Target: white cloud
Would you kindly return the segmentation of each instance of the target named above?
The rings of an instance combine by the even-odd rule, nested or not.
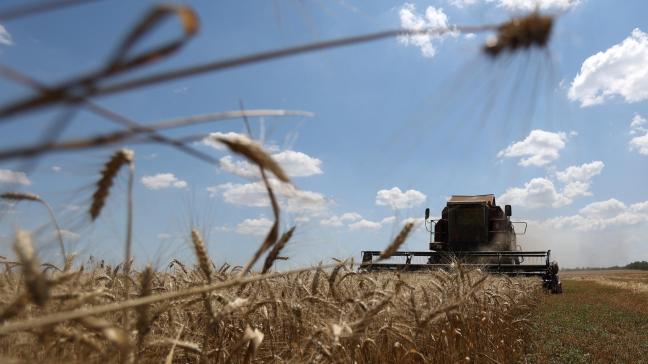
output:
[[[546,178],[535,178],[526,183],[523,187],[515,187],[507,189],[503,195],[499,198],[502,203],[515,205],[532,208],[545,207],[559,207],[571,204],[575,198],[585,196],[590,196],[591,192],[589,190],[592,178],[601,173],[605,165],[602,161],[595,161],[577,166],[571,166],[562,171],[556,172],[556,178],[564,185],[561,192],[557,189],[552,181]]]
[[[392,224],[397,220],[396,216],[390,216],[386,217],[381,220],[381,224],[385,225]]]
[[[480,3],[496,3],[497,6],[505,8],[510,11],[523,12],[530,12],[535,10],[538,8],[541,10],[567,10],[580,4],[582,0],[449,0],[450,4],[458,8],[462,8]]]
[[[64,240],[69,241],[77,241],[80,239],[80,235],[77,233],[65,229],[61,229],[60,232]],[[55,237],[57,238],[56,234],[55,232]]]
[[[630,127],[633,129],[637,128],[642,127],[645,125],[646,125],[647,121],[644,117],[638,114],[635,114],[632,119]]]
[[[31,181],[28,178],[25,173],[13,171],[5,169],[0,169],[0,183],[13,183],[25,185],[30,185]]]
[[[159,233],[157,236],[159,240],[170,240],[172,237],[172,235],[168,233]]]
[[[238,176],[246,178],[253,178],[260,177],[259,167],[248,162],[244,160],[236,160],[230,155],[222,157],[219,161],[219,165],[220,169],[226,172],[231,173]]]
[[[379,222],[370,221],[365,219],[360,220],[349,225],[350,230],[366,229],[371,230],[376,230],[381,228],[382,226],[383,225]]]
[[[416,8],[414,4],[406,3],[400,8],[399,13],[401,27],[410,30],[418,30],[428,28],[448,29],[448,18],[441,8],[436,8],[432,6],[427,7],[424,15],[420,15],[416,14]],[[447,33],[443,35],[439,34],[422,34],[399,37],[399,41],[407,45],[413,45],[419,47],[424,57],[434,57],[436,53],[435,43],[439,43],[443,38],[452,33]]]
[[[530,12],[535,10],[538,8],[541,10],[567,10],[580,4],[581,0],[496,0],[497,4],[499,6],[511,11],[526,12]],[[488,2],[496,1],[494,0],[486,0]]]
[[[643,155],[648,155],[648,132],[642,136],[632,138],[630,141],[630,146],[632,150],[635,150],[639,153]]]
[[[543,166],[559,158],[560,152],[565,146],[568,138],[567,134],[563,132],[555,133],[537,129],[531,131],[529,135],[524,140],[513,143],[498,153],[498,157],[504,157],[515,158],[520,157],[519,165],[524,166]]]
[[[279,164],[290,177],[306,177],[323,173],[321,169],[321,160],[312,157],[304,153],[291,150],[288,150],[272,154],[273,159]],[[219,161],[219,165],[222,170],[246,178],[260,177],[259,167],[244,160],[234,160],[233,156],[228,155],[223,157]]]
[[[322,174],[321,165],[322,164],[321,160],[312,157],[304,153],[291,150],[287,150],[278,153],[272,154],[273,159],[280,164],[288,175],[292,177],[306,177],[318,174]]]
[[[338,227],[342,226],[347,223],[352,223],[362,219],[362,217],[360,214],[353,212],[348,212],[339,216],[335,215],[325,219],[320,220],[320,224],[324,226],[329,226]]]
[[[12,45],[13,43],[12,37],[11,35],[1,23],[0,25],[0,44],[8,45]]]
[[[411,189],[404,192],[397,187],[394,187],[388,190],[383,189],[377,192],[375,201],[376,205],[385,206],[390,206],[395,209],[410,208],[424,203],[426,199],[426,195],[416,190]]]
[[[563,171],[555,173],[558,180],[564,183],[581,182],[587,182],[595,176],[600,174],[603,169],[605,165],[602,161],[595,161],[588,163],[586,163],[580,166],[571,166]]]
[[[153,176],[145,176],[141,178],[141,181],[144,185],[146,187],[153,190],[168,188],[186,188],[187,186],[186,181],[180,180],[172,173],[161,173]]]
[[[639,114],[635,114],[631,122],[630,129],[631,127],[630,135],[634,135],[641,134],[632,138],[629,143],[630,150],[634,150],[643,155],[648,155],[648,129],[646,128],[647,120]]]
[[[466,7],[471,6],[479,2],[479,0],[449,0],[449,3],[454,6],[458,8],[462,8]]]
[[[396,216],[389,216],[384,218],[379,221],[375,221],[364,219],[359,213],[346,213],[339,216],[335,215],[325,219],[320,220],[320,224],[324,226],[335,227],[341,227],[346,225],[351,230],[377,230],[390,225],[394,225],[398,221],[401,226],[408,222],[413,222],[417,225],[421,223],[422,218],[414,218],[410,217],[400,221]]]
[[[584,61],[579,72],[573,80],[568,93],[569,100],[579,101],[582,107],[600,104],[616,96],[620,96],[628,103],[636,102],[648,99],[648,35],[636,27],[629,37],[603,52],[599,52],[591,56]]]
[[[579,214],[591,218],[608,218],[617,215],[622,212],[627,208],[624,203],[614,198],[604,201],[597,202],[591,203],[586,206],[579,211]]]
[[[56,173],[60,172],[62,169],[62,167],[55,165],[51,167],[52,171]]]
[[[246,235],[257,235],[259,236],[267,234],[270,228],[272,227],[273,221],[263,217],[256,219],[246,219],[242,222],[237,225],[235,229],[236,233]]]
[[[501,203],[533,208],[544,207],[558,207],[566,205],[573,201],[557,191],[552,181],[545,178],[534,178],[525,184],[524,187],[515,187],[507,189],[503,195],[499,197]]]
[[[589,182],[574,181],[569,183],[565,185],[562,192],[563,196],[567,198],[570,201],[577,197],[586,196],[590,196],[593,194],[589,190],[590,186]]]
[[[227,183],[206,188],[212,197],[222,197],[225,202],[236,205],[255,207],[265,207],[270,206],[270,203],[265,186],[262,182],[244,183],[243,184]],[[282,208],[290,212],[302,213],[307,212],[320,212],[326,209],[327,201],[323,195],[315,192],[296,189],[293,185],[282,183],[274,179],[269,180]]]
[[[572,229],[578,231],[598,231],[613,228],[623,228],[627,226],[640,224],[648,222],[648,201],[636,203],[629,206],[618,200],[614,199],[610,199],[605,201],[594,202],[582,208],[578,214],[569,216],[560,216],[545,220],[542,224],[558,229]]]

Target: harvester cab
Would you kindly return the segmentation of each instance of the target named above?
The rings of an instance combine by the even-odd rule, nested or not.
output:
[[[439,219],[431,219],[429,207],[425,211],[424,224],[430,236],[428,251],[399,251],[393,254],[389,262],[378,262],[374,259],[380,255],[380,251],[363,251],[360,269],[365,271],[388,270],[408,271],[442,269],[457,263],[467,266],[476,266],[491,272],[511,275],[538,276],[542,278],[544,287],[555,293],[563,292],[558,275],[558,264],[550,260],[550,251],[522,251],[517,243],[517,235],[525,235],[527,227],[527,222],[511,221],[512,211],[511,205],[505,205],[504,209],[497,205],[493,194],[472,196],[456,195],[451,197],[444,208]],[[393,262],[401,258],[405,258],[405,262]],[[516,225],[520,231],[516,232]]]

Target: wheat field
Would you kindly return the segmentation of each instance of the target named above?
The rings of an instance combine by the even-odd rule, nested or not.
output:
[[[492,276],[458,267],[454,270],[428,273],[357,273],[351,263],[340,263],[336,267],[277,274],[245,284],[236,283],[241,267],[215,267],[207,260],[208,267],[188,267],[174,260],[164,272],[153,272],[150,268],[125,274],[121,266],[112,267],[89,263],[73,272],[60,272],[48,264],[41,288],[28,280],[14,264],[5,262],[6,269],[2,276],[2,319],[5,323],[0,341],[3,362],[139,362],[146,363],[175,362],[269,362],[412,363],[435,362],[523,362],[528,349],[533,301],[541,291],[536,281]],[[193,287],[201,287],[208,281],[216,282],[214,288],[205,293],[166,299],[121,310],[118,304],[127,300],[185,291]],[[80,317],[51,324],[43,324],[33,319],[71,311],[81,312]],[[93,308],[117,304],[109,313],[93,314]],[[27,323],[27,327],[12,330],[11,323]],[[217,288],[220,283],[236,282],[229,287]]]

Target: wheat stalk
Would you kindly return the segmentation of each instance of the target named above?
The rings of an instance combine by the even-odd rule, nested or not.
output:
[[[2,194],[1,193],[0,198],[8,200],[17,201],[32,201],[40,203],[45,206],[52,221],[56,230],[58,240],[63,260],[64,269],[66,272],[69,268],[67,257],[65,250],[63,237],[62,232],[54,213],[53,210],[47,201],[43,199],[38,195],[32,193],[24,192],[6,192]]]
[[[271,171],[280,181],[289,183],[290,181],[287,175],[276,161],[267,153],[263,149],[260,145],[248,138],[243,136],[223,137],[219,136],[213,138],[218,142],[225,144],[232,152],[239,154],[256,164],[261,168]]]
[[[200,268],[206,279],[208,283],[212,283],[213,271],[211,261],[208,255],[208,253],[203,240],[200,234],[196,228],[192,228],[191,233],[191,238]]]
[[[266,258],[262,272],[262,273],[266,273],[271,268],[274,261],[283,257],[279,257],[279,254],[284,247],[290,240],[297,226],[293,226],[281,236],[277,242],[273,247]]]
[[[49,289],[49,285],[44,275],[40,272],[39,268],[40,264],[33,248],[30,235],[27,231],[19,230],[16,234],[14,249],[21,264],[27,290],[32,301],[40,306],[44,306],[48,299],[50,294]]]
[[[151,326],[151,316],[149,311],[149,305],[143,305],[136,308],[137,316],[137,320],[136,324],[137,332],[137,342],[139,347],[142,346],[145,336],[149,333]],[[151,295],[154,272],[151,266],[148,264],[142,273],[140,281],[140,297],[146,297]]]
[[[381,253],[378,260],[383,260],[388,258],[395,253],[398,249],[406,240],[412,230],[414,226],[414,222],[407,222],[403,227],[399,233],[396,237]]]
[[[269,197],[271,202],[272,209],[275,220],[265,239],[254,254],[252,258],[249,260],[241,271],[239,277],[244,276],[251,268],[265,251],[266,251],[275,244],[276,244],[278,235],[280,214],[279,206],[271,186],[269,182],[263,167],[259,166],[261,175]]]

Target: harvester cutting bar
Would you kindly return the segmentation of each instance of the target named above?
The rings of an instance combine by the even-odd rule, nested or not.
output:
[[[550,251],[470,251],[448,252],[420,251],[403,251],[395,252],[389,260],[399,257],[405,257],[405,263],[385,262],[379,262],[374,259],[380,255],[381,251],[363,251],[360,269],[369,271],[386,270],[414,271],[423,270],[433,270],[447,267],[455,261],[467,267],[477,267],[492,272],[496,272],[514,275],[543,275],[551,270]],[[427,257],[427,262],[412,262],[413,257]]]
[[[425,271],[441,269],[446,269],[452,265],[457,263],[465,267],[478,268],[494,273],[518,276],[538,276],[542,277],[544,285],[553,292],[561,291],[560,281],[558,277],[558,267],[556,263],[550,261],[550,250],[548,251],[464,251],[446,252],[424,251],[400,251],[393,253],[387,262],[374,259],[380,256],[381,251],[363,251],[361,264],[358,270],[365,271]],[[427,257],[427,262],[411,262],[417,257]],[[405,257],[405,263],[392,262],[399,257]]]

